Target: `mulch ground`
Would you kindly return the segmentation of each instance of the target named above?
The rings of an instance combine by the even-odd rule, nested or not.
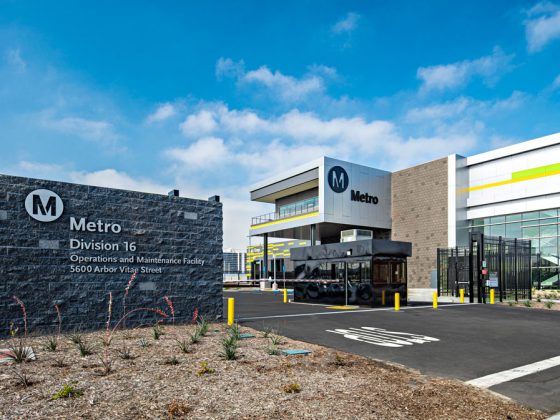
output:
[[[49,352],[42,348],[48,337],[35,337],[27,340],[37,354],[37,360],[20,364],[0,365],[0,414],[2,418],[98,418],[125,419],[183,417],[188,418],[244,419],[269,418],[322,418],[445,419],[545,419],[546,415],[490,393],[453,380],[428,377],[409,369],[284,338],[278,347],[284,349],[308,349],[314,352],[307,356],[288,356],[270,355],[265,349],[270,346],[270,338],[263,337],[263,333],[242,327],[240,331],[256,334],[255,338],[239,340],[238,360],[227,360],[221,355],[222,341],[229,333],[223,324],[211,324],[207,334],[186,353],[181,352],[176,340],[189,339],[193,326],[167,326],[159,340],[153,339],[151,327],[118,332],[110,347],[112,372],[105,376],[101,361],[103,332],[83,334],[83,340],[97,347],[95,354],[83,358],[68,336],[60,336],[57,352]],[[52,398],[67,383],[81,395],[53,400]],[[119,355],[127,347],[133,359],[122,359]],[[18,375],[25,374],[32,383],[26,388]],[[0,348],[6,348],[9,343],[3,339]],[[209,372],[202,373],[205,362]],[[140,340],[150,344],[142,348]]]

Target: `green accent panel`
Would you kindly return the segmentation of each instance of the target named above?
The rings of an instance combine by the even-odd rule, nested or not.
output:
[[[560,163],[555,163],[557,164],[553,164],[539,167],[521,171],[515,172],[512,173],[512,179],[516,179],[530,177],[535,176],[544,175],[549,172],[555,172],[560,171]]]

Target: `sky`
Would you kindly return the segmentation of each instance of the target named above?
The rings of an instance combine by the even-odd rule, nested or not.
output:
[[[324,155],[393,171],[452,154],[470,155],[560,131],[560,2],[507,0],[457,2],[447,1],[207,1],[48,1],[0,0],[0,173],[167,194],[172,189],[179,189],[182,196],[205,199],[219,194],[224,204],[224,247],[245,248],[251,217],[273,211],[270,205],[249,201],[249,186],[278,172]]]

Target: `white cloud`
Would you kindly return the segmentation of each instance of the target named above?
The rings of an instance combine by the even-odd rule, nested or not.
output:
[[[334,24],[331,29],[333,33],[337,34],[353,32],[357,28],[360,18],[359,14],[353,12],[349,12],[346,16]]]
[[[93,120],[77,117],[53,118],[48,115],[48,113],[43,113],[43,117],[42,121],[43,127],[54,131],[88,140],[113,142],[119,139],[119,137],[115,132],[112,124],[106,121],[100,120]]]
[[[154,112],[147,117],[147,122],[150,123],[158,122],[166,120],[176,115],[177,111],[173,105],[169,103],[164,103],[159,106]]]
[[[295,102],[304,98],[313,93],[323,92],[324,88],[323,79],[318,76],[305,76],[301,79],[297,79],[291,76],[287,76],[278,71],[272,72],[267,66],[263,66],[258,69],[248,72],[239,80],[243,83],[254,83],[259,84],[268,88],[284,102]]]
[[[8,49],[6,56],[8,64],[13,68],[20,72],[26,71],[27,64],[22,57],[20,48]]]
[[[466,85],[473,77],[480,77],[488,84],[494,83],[501,74],[509,70],[513,55],[506,55],[499,47],[495,47],[491,55],[482,57],[474,60],[467,60],[460,62],[450,64],[425,67],[420,67],[417,71],[417,78],[422,81],[421,91],[425,92],[430,91],[440,91],[457,88]]]
[[[191,137],[195,137],[212,133],[217,127],[213,112],[204,109],[199,112],[195,114],[188,115],[184,122],[180,124],[180,129],[185,136]]]
[[[244,74],[245,70],[245,65],[243,60],[236,62],[229,58],[220,57],[216,63],[215,72],[217,78],[220,79],[224,77],[229,77],[236,78],[240,77]]]
[[[525,33],[529,52],[537,52],[543,49],[546,45],[555,40],[560,38],[560,7],[548,2],[540,2],[528,11],[528,18],[525,22]]]
[[[171,158],[187,165],[186,171],[197,169],[205,169],[215,171],[216,165],[220,165],[230,158],[230,153],[227,147],[224,143],[223,139],[215,137],[204,137],[185,148],[176,148],[165,151],[166,155]]]
[[[262,66],[257,69],[246,71],[243,61],[235,62],[231,59],[221,57],[216,64],[216,74],[218,78],[229,77],[236,80],[238,87],[247,89],[251,87],[262,88],[262,92],[266,93],[271,99],[288,104],[304,101],[314,95],[322,95],[325,90],[325,80],[338,80],[338,75],[335,68],[321,65],[313,65],[308,68],[307,72],[299,78],[284,74],[278,70],[273,71],[267,66]]]
[[[558,89],[560,88],[560,75],[558,75],[554,80],[552,84],[552,88],[553,90]]]
[[[92,172],[70,172],[68,176],[70,181],[74,183],[104,187],[161,194],[165,194],[173,188],[167,187],[149,179],[140,177],[132,177],[126,173],[113,169],[105,169]]]

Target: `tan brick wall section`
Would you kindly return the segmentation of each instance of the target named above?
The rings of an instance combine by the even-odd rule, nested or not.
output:
[[[430,272],[436,268],[436,248],[441,247],[447,247],[448,239],[447,225],[448,221],[448,157],[397,172],[392,174],[392,240],[412,242],[412,257],[408,259],[408,288],[430,287]]]

